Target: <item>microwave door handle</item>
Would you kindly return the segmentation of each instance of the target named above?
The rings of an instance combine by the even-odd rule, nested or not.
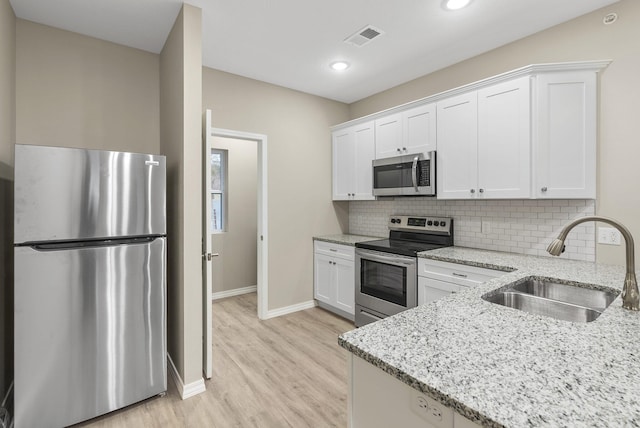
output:
[[[412,171],[412,178],[413,186],[416,192],[418,192],[418,183],[417,170],[417,166],[419,158],[419,156],[415,156],[413,160]]]

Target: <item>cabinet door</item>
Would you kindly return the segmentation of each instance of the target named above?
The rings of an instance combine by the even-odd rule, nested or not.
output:
[[[332,135],[333,155],[333,200],[346,200],[351,199],[351,195],[354,191],[354,181],[355,173],[354,168],[355,154],[354,134],[352,128],[336,131]]]
[[[354,130],[354,145],[355,149],[354,162],[354,183],[352,192],[354,193],[353,199],[360,200],[374,200],[373,191],[373,175],[372,162],[375,156],[374,122],[372,121],[361,125],[356,126]]]
[[[401,155],[403,154],[402,147],[402,113],[397,113],[375,120],[375,141],[376,159],[386,158]]]
[[[437,199],[466,199],[475,198],[477,194],[477,142],[478,138],[477,125],[477,92],[459,95],[437,103],[437,138],[438,142],[437,163]]]
[[[451,283],[430,278],[418,276],[418,305],[420,305],[438,300],[451,294],[466,289],[466,287]]]
[[[410,154],[425,153],[436,150],[436,104],[426,104],[403,112],[403,136],[404,140],[403,147],[407,149],[404,153]]]
[[[334,277],[335,270],[333,266],[334,259],[324,255],[315,253],[314,256],[314,298],[325,303],[331,304],[333,299],[334,299],[332,289],[335,282]]]
[[[339,309],[353,315],[355,312],[355,307],[354,303],[355,297],[355,277],[354,262],[338,259],[334,259],[335,279],[335,293],[336,297],[335,306]]]
[[[528,76],[491,86],[478,91],[478,198],[529,198],[531,186],[530,129],[530,78]]]
[[[595,199],[596,193],[596,72],[566,72],[564,73],[547,73],[537,76],[536,86],[537,98],[537,137],[534,143],[535,175],[534,195],[539,198],[568,198]]]

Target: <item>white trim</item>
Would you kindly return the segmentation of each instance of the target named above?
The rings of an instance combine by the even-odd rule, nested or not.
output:
[[[206,388],[203,377],[194,382],[185,385],[178,372],[169,354],[167,352],[167,358],[169,365],[169,371],[180,396],[184,400],[193,396],[197,395],[206,391]]]
[[[334,131],[379,118],[411,108],[434,102],[500,82],[531,74],[548,72],[569,71],[583,70],[598,71],[608,66],[613,60],[592,60],[590,61],[582,61],[555,63],[533,64],[493,76],[455,88],[397,106],[361,117],[350,121],[331,126],[329,130]]]
[[[268,311],[265,318],[261,319],[268,319],[300,311],[313,308],[317,306],[315,299],[309,301],[300,303]]]
[[[259,319],[270,319],[268,307],[268,201],[267,145],[268,140],[266,135],[212,127],[210,131],[213,136],[255,141],[257,142],[258,158],[258,211],[257,238],[258,257],[257,264],[257,310]]]
[[[229,290],[218,292],[212,293],[211,298],[212,301],[244,294],[252,293],[257,291],[257,285],[245,287]]]

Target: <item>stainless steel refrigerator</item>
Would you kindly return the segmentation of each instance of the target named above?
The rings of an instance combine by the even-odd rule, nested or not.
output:
[[[14,404],[15,428],[62,427],[92,418],[165,392],[167,387],[166,356],[166,172],[164,156],[79,149],[15,145],[14,237],[15,271]]]

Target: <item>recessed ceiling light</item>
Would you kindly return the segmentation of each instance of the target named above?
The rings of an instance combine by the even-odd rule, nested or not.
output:
[[[472,0],[444,0],[443,3],[443,8],[447,10],[458,10],[463,8],[469,5],[471,1]]]
[[[343,71],[349,68],[349,63],[348,63],[344,61],[338,61],[331,63],[330,67],[334,70],[337,71]]]

